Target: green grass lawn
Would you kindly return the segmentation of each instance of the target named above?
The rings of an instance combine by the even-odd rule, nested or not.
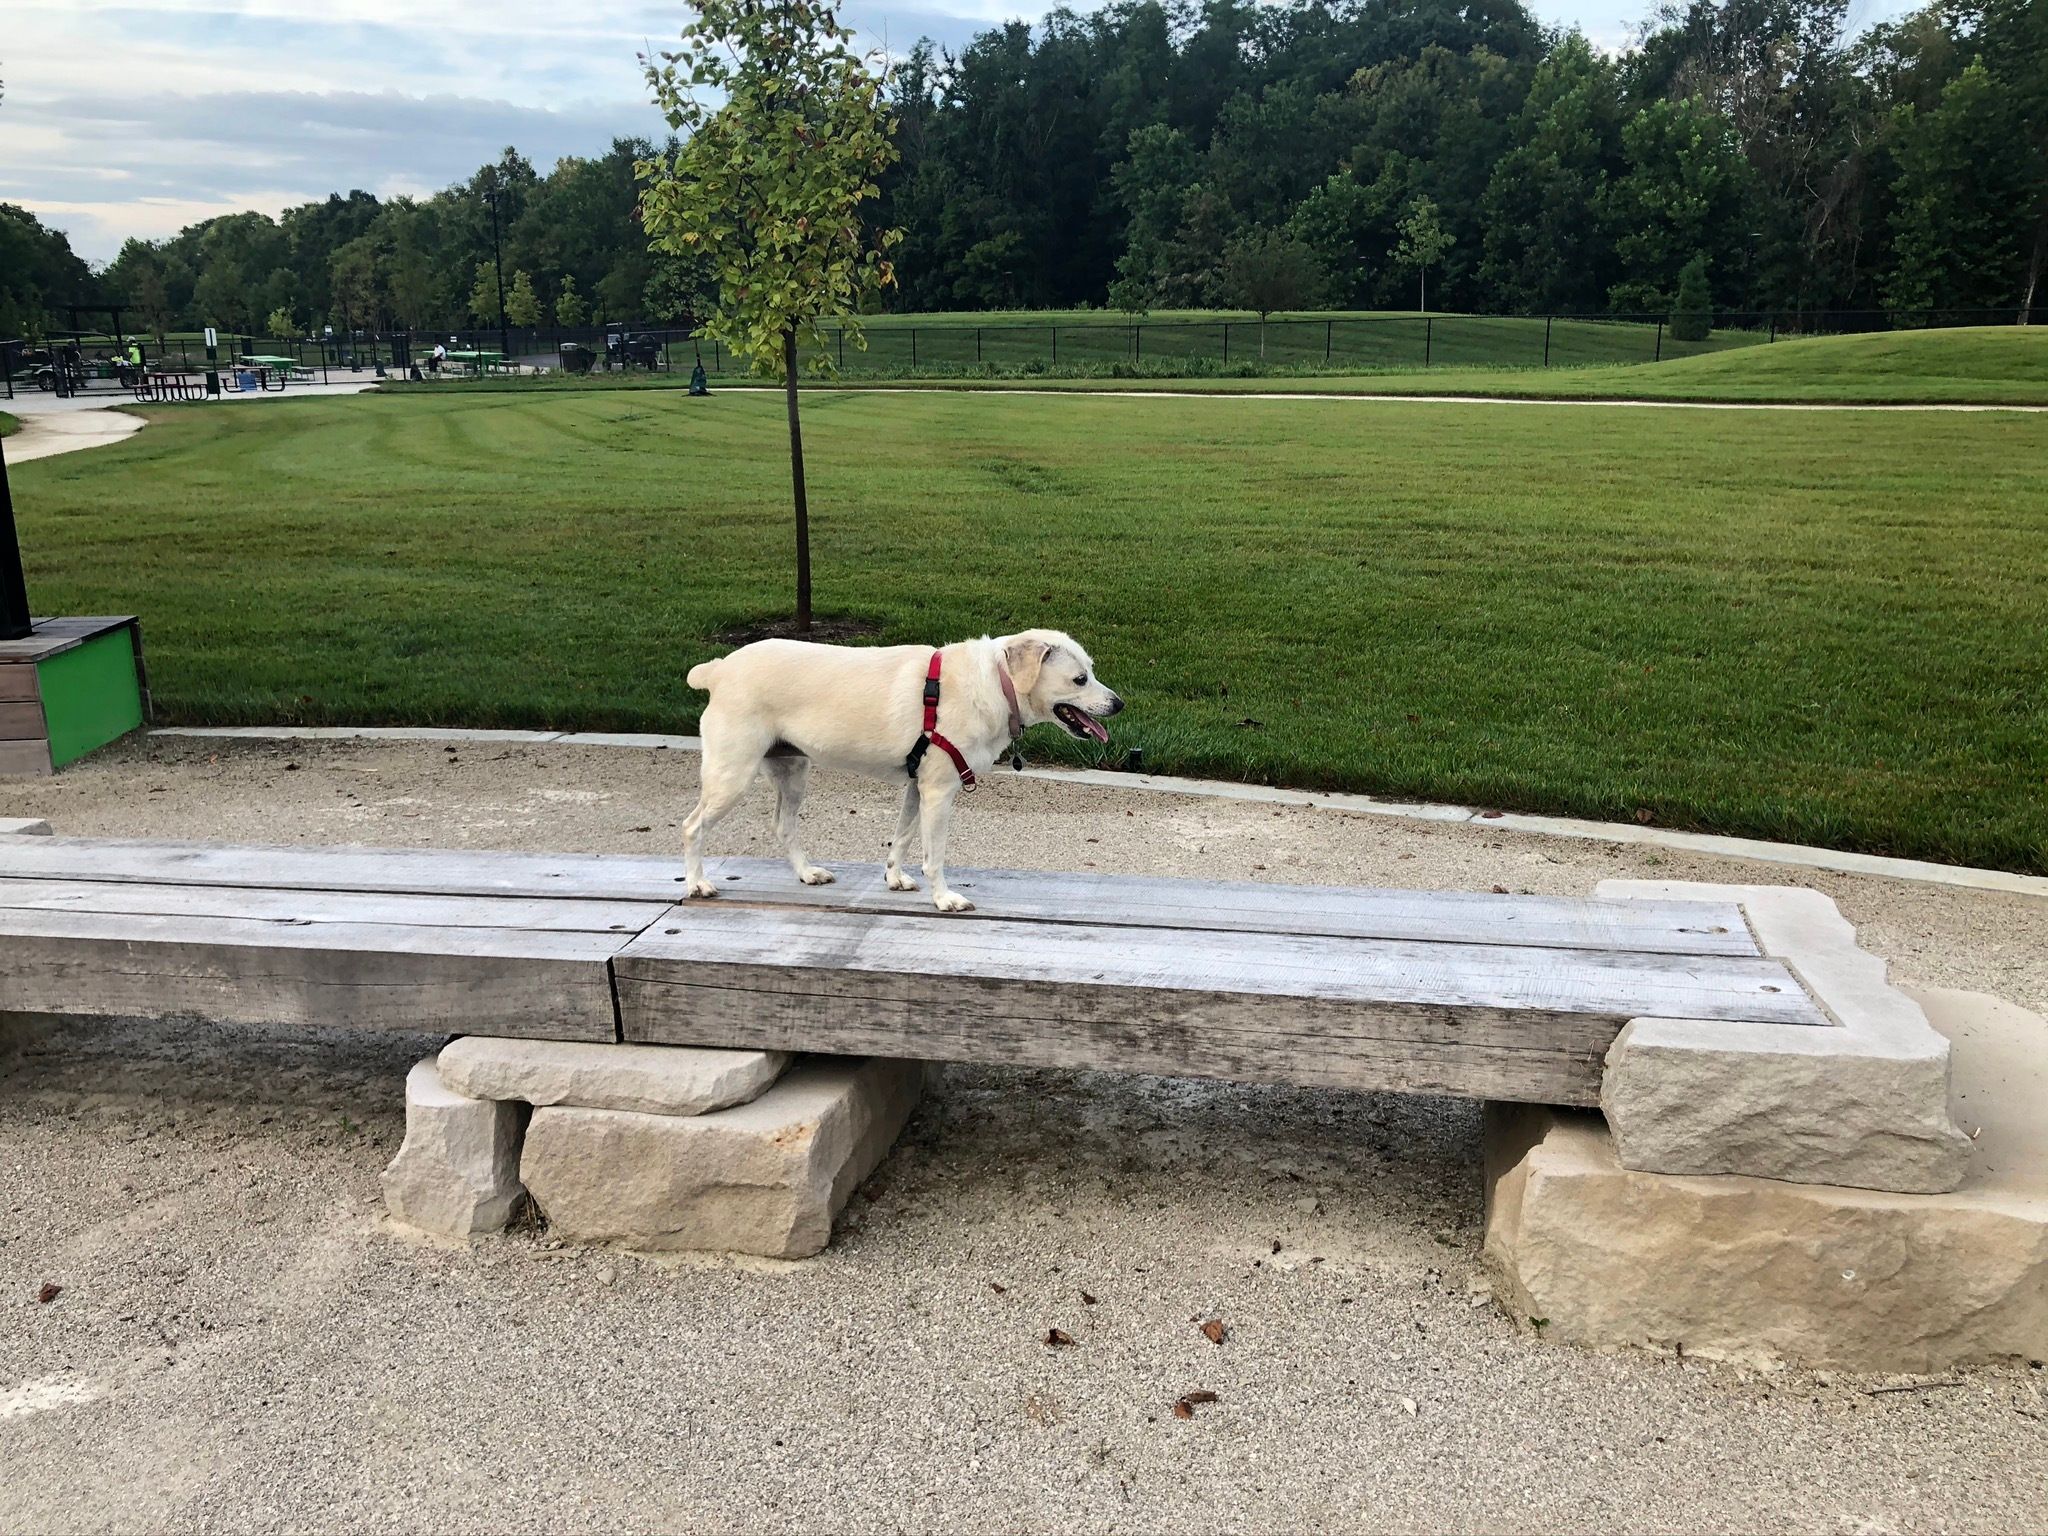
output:
[[[1620,818],[2048,871],[2048,425],[2028,415],[1723,413],[1573,408],[844,392],[813,396],[805,412],[820,609],[875,620],[883,640],[928,642],[1049,622],[1073,629],[1132,703],[1114,733],[1157,769]],[[543,394],[448,393],[151,409],[152,427],[122,444],[22,466],[14,482],[32,588],[43,611],[140,611],[161,713],[182,722],[380,722],[690,730],[701,700],[681,679],[724,629],[788,609],[790,533],[782,403],[771,394],[590,391]],[[1040,755],[1088,756],[1038,731]]]
[[[11,435],[20,429],[20,423],[18,418],[5,412],[0,412],[0,437],[5,437]]]

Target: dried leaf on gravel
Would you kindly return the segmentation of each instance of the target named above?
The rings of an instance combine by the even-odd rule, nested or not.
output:
[[[990,1282],[990,1288],[992,1292],[999,1295],[1006,1294],[1008,1288],[998,1283]]]
[[[1496,884],[1491,887],[1492,894],[1510,894],[1508,889],[1505,885]]]
[[[1185,1420],[1193,1418],[1195,1405],[1219,1402],[1219,1397],[1215,1392],[1203,1390],[1187,1392],[1175,1402],[1172,1409],[1175,1418]]]
[[[1225,1340],[1228,1331],[1226,1325],[1219,1319],[1211,1319],[1202,1323],[1199,1330],[1212,1344],[1220,1346]]]
[[[1079,1293],[1080,1299],[1084,1305],[1092,1306],[1098,1304],[1098,1298],[1084,1290]]]
[[[1050,1347],[1074,1346],[1077,1341],[1063,1330],[1055,1327],[1048,1330],[1043,1342]]]
[[[37,1299],[39,1304],[48,1304],[55,1301],[62,1292],[63,1287],[54,1283],[44,1283],[38,1292]]]

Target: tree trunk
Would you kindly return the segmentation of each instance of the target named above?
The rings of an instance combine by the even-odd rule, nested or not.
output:
[[[786,380],[786,395],[795,515],[797,573],[796,623],[798,631],[808,635],[812,626],[812,597],[807,498],[799,415],[797,350],[794,329],[785,331],[783,348]]]
[[[2025,326],[2030,324],[2032,311],[2045,255],[2048,255],[2048,212],[2044,212],[2044,216],[2037,226],[2037,233],[2029,265],[2025,290],[2018,317],[2018,324]]]
[[[1260,357],[1262,364],[1266,357],[1266,315],[1262,313],[1260,317]]]

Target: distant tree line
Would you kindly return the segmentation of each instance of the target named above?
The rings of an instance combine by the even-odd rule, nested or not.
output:
[[[1615,58],[1537,23],[1518,0],[1121,0],[1086,16],[1064,11],[982,33],[957,55],[922,41],[898,64],[889,86],[901,158],[883,178],[875,220],[903,230],[890,306],[910,311],[1060,307],[1428,307],[1489,312],[1678,312],[1698,324],[1714,311],[1953,307],[2025,314],[2035,303],[2048,251],[2048,5],[2039,0],[1938,0],[1898,21],[1851,36],[1845,0],[1698,0],[1657,11],[1637,45]],[[563,159],[544,177],[512,149],[462,183],[425,199],[335,195],[282,213],[224,215],[157,242],[133,240],[97,275],[28,213],[0,204],[0,336],[36,330],[48,309],[71,298],[120,297],[143,330],[495,325],[501,275],[510,324],[630,319],[687,323],[704,311],[709,269],[647,248],[634,167],[657,147],[621,139],[600,157]],[[492,205],[505,271],[493,265]]]

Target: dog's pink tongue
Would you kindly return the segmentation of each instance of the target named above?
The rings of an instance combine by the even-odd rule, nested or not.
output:
[[[1094,717],[1082,711],[1081,716],[1085,727],[1092,736],[1104,743],[1108,743],[1109,737],[1106,728]]]

